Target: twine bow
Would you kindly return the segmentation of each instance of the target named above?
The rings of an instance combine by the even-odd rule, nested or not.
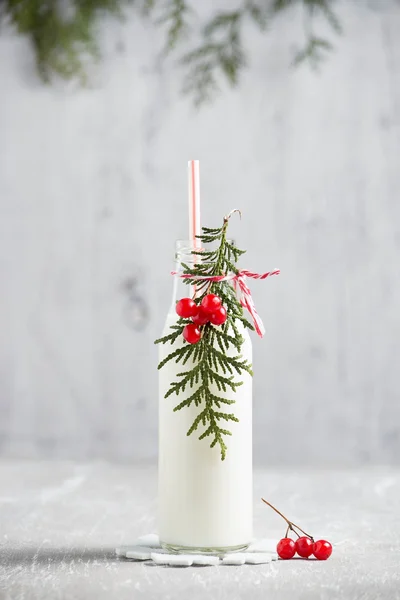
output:
[[[261,318],[258,314],[254,304],[250,290],[246,283],[246,277],[257,279],[265,279],[270,276],[280,274],[280,269],[275,269],[272,271],[261,274],[254,273],[246,270],[241,270],[236,273],[218,276],[206,276],[185,274],[181,274],[175,271],[170,274],[176,275],[182,278],[207,281],[212,282],[229,281],[233,281],[234,287],[238,292],[241,305],[248,310],[252,318],[255,329],[258,335],[262,338],[265,333],[265,329]]]

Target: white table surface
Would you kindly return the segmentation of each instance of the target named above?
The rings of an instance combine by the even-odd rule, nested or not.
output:
[[[385,598],[393,600],[400,597],[400,471],[387,468],[351,471],[337,470],[254,470],[255,535],[260,538],[281,538],[285,531],[285,523],[258,499],[262,495],[278,506],[290,518],[312,534],[339,543],[330,559],[326,562],[295,560],[262,565],[174,568],[117,559],[114,552],[116,546],[132,543],[140,535],[156,531],[156,469],[152,466],[4,461],[0,464],[0,600],[64,600],[141,599],[203,599],[289,600],[337,598],[353,600]]]

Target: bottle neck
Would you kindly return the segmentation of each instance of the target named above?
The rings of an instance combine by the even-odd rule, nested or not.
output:
[[[174,270],[177,274],[173,276],[173,286],[171,303],[170,312],[175,313],[175,306],[177,301],[183,298],[187,297],[196,298],[196,286],[186,283],[185,279],[179,276],[179,274],[182,274],[184,269],[182,263],[184,262],[185,265],[193,264],[193,261],[182,261],[178,258],[176,258],[175,263]]]
[[[189,241],[178,240],[176,243],[174,271],[178,274],[173,277],[173,287],[171,304],[169,312],[175,314],[175,307],[178,300],[185,297],[196,297],[196,286],[186,283],[185,278],[179,277],[179,273],[183,273],[184,267],[183,265],[191,266],[200,263],[206,263],[210,264],[210,268],[214,264],[202,259],[201,255],[197,254],[195,255],[191,253],[195,250],[198,251],[202,249],[210,250],[210,247],[203,248],[198,241],[196,245]],[[233,244],[233,240],[228,240]],[[226,285],[231,285],[228,281]],[[201,293],[205,293],[203,288]]]

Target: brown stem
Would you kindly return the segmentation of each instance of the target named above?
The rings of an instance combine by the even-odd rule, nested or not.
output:
[[[206,294],[210,294],[209,293],[211,289],[212,285],[215,282],[210,281],[208,286],[206,290]]]
[[[263,498],[260,499],[265,503],[271,508],[285,520],[289,526],[289,529],[292,525],[292,523],[277,509],[270,503]]]
[[[224,218],[224,223],[227,223],[229,219],[233,214],[237,212],[239,215],[241,220],[242,216],[242,214],[240,209],[232,209]]]
[[[193,295],[192,296],[192,300],[194,300],[199,296],[201,292],[208,284],[207,280],[199,285],[194,285],[195,290]]]
[[[294,528],[293,525],[289,528],[297,535],[298,539],[300,536]]]
[[[309,538],[313,541],[314,541],[314,537],[307,533],[302,529],[298,526],[296,524],[292,523],[292,526],[302,532],[305,536]],[[295,533],[297,533],[296,531]]]
[[[314,541],[314,538],[298,526],[292,522],[275,507],[270,503],[263,498],[260,499],[271,508],[285,520],[288,525],[288,527],[286,533],[286,538],[289,530],[290,530],[294,532],[298,537],[300,537],[296,530],[297,529],[301,532],[307,537]]]

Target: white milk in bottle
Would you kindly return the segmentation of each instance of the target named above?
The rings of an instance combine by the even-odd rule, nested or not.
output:
[[[174,407],[193,393],[194,388],[188,388],[182,393],[164,397],[172,382],[177,380],[177,373],[188,370],[194,365],[189,361],[183,366],[172,359],[159,370],[159,534],[162,545],[178,551],[192,551],[215,552],[242,549],[252,541],[252,376],[244,371],[234,379],[244,383],[234,391],[229,389],[225,392],[210,388],[216,395],[236,400],[234,405],[222,405],[219,410],[234,414],[240,422],[229,421],[223,425],[233,433],[225,437],[227,448],[226,458],[222,462],[219,444],[210,449],[211,436],[199,441],[198,436],[205,430],[201,425],[190,436],[186,435],[195,418],[203,408],[192,405],[175,412]],[[185,285],[179,277],[174,277],[174,291],[172,304],[163,332],[163,336],[171,332],[170,328],[178,319],[175,310],[176,300],[190,296],[191,286]],[[187,264],[193,261],[190,242],[178,242],[176,258],[178,272],[182,261]],[[252,364],[252,344],[247,330],[237,321],[239,331],[245,339],[241,349],[242,358]],[[159,346],[159,360],[163,359],[185,341],[180,337],[173,345],[169,343]],[[233,356],[237,356],[237,350],[231,346],[227,352]]]

